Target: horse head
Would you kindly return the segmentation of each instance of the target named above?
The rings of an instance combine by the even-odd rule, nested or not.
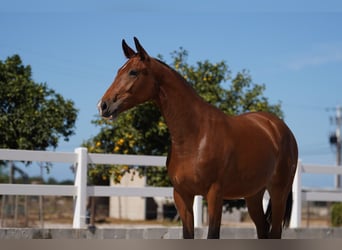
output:
[[[121,113],[137,105],[147,101],[153,99],[156,94],[156,90],[155,81],[150,71],[151,56],[149,56],[136,37],[134,37],[134,40],[137,52],[130,48],[124,40],[122,40],[122,46],[124,54],[128,60],[118,71],[116,77],[99,102],[98,105],[99,112],[102,117],[110,119],[114,119]]]

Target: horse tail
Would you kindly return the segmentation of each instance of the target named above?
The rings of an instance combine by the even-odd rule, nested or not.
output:
[[[268,204],[265,215],[266,220],[267,224],[268,230],[271,228],[272,220],[272,206],[271,199],[270,197]]]
[[[288,228],[289,226],[291,217],[293,200],[293,195],[292,190],[291,190],[288,195],[286,203],[285,211],[283,219],[283,228]],[[272,203],[270,198],[266,211],[265,216],[268,226],[268,228],[271,228],[272,220]]]
[[[288,195],[287,202],[286,201],[286,206],[283,222],[283,226],[284,228],[288,228],[290,223],[291,216],[292,210],[293,199],[293,195],[292,190],[291,190]]]

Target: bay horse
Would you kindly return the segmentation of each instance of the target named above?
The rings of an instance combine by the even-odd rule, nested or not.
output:
[[[292,206],[292,185],[297,165],[298,151],[295,137],[283,120],[267,112],[252,112],[235,116],[228,116],[220,110],[202,99],[180,74],[164,63],[151,57],[141,45],[138,39],[134,37],[136,51],[129,47],[126,42],[122,40],[123,51],[128,60],[118,71],[114,81],[98,103],[99,112],[102,117],[113,120],[121,113],[139,104],[152,100],[159,107],[169,129],[171,140],[171,147],[167,160],[167,170],[174,189],[174,200],[183,225],[183,238],[194,238],[193,200],[195,195],[203,195],[207,201],[209,221],[208,230],[208,238],[220,238],[220,231],[223,200],[245,198],[249,214],[255,225],[258,238],[281,238],[282,228],[289,225]],[[270,198],[267,210],[264,212],[262,203],[264,194],[267,189]]]

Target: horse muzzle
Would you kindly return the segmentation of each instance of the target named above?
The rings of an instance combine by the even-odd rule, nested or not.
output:
[[[98,111],[99,109],[99,114],[104,118],[111,120],[115,120],[117,117],[119,113],[118,109],[121,102],[116,101],[118,102],[108,104],[108,102],[106,101],[100,100],[97,105]]]

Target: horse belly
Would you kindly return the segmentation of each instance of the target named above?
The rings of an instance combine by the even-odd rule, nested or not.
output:
[[[268,151],[268,153],[262,152],[255,152],[247,158],[247,156],[230,163],[225,172],[223,183],[223,191],[225,198],[229,199],[245,197],[252,195],[256,193],[267,186],[267,184],[271,179],[273,174],[274,174],[277,163],[277,156],[273,154]]]

